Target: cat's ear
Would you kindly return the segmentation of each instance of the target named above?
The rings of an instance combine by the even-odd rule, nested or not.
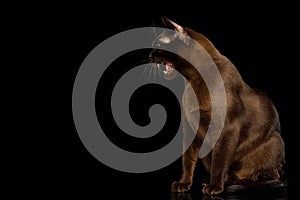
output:
[[[162,19],[163,24],[168,28],[170,28],[177,31],[181,33],[186,33],[183,27],[174,22],[167,18],[163,16]]]
[[[189,45],[190,41],[190,37],[188,35],[186,30],[181,26],[165,17],[162,17],[162,20],[164,24],[167,28],[170,28],[178,32],[179,33],[174,34],[174,38],[178,38],[177,37],[181,40],[186,44]]]

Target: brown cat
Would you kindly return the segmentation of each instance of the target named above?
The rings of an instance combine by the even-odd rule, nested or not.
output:
[[[250,88],[243,80],[238,71],[228,58],[222,55],[205,36],[188,28],[184,28],[168,19],[163,17],[162,20],[167,27],[175,30],[177,35],[171,35],[163,33],[155,40],[156,45],[170,45],[175,44],[174,41],[179,41],[189,47],[189,38],[191,38],[199,43],[208,53],[217,67],[220,73],[224,83],[226,94],[226,110],[227,108],[225,123],[221,135],[213,149],[207,156],[202,159],[205,168],[210,174],[210,182],[207,184],[203,184],[202,192],[208,194],[217,194],[222,192],[225,185],[248,181],[253,182],[272,180],[277,180],[280,178],[279,171],[284,160],[284,143],[280,135],[280,125],[278,115],[274,106],[268,97],[263,93],[257,90]],[[166,63],[166,70],[164,73],[167,79],[174,78],[175,69],[181,73],[188,81],[196,93],[201,115],[197,134],[191,145],[183,155],[183,173],[180,180],[172,184],[171,189],[174,192],[185,192],[189,190],[192,184],[193,175],[195,166],[198,159],[198,154],[207,130],[211,116],[211,101],[207,86],[202,78],[193,66],[180,57],[159,49],[154,49],[150,55],[151,60],[155,62]],[[192,109],[188,101],[183,101],[183,133],[188,134],[192,129],[191,121],[195,120],[192,115],[185,111]],[[182,99],[188,99],[190,93],[187,86]],[[188,54],[190,49],[186,48],[184,53]]]

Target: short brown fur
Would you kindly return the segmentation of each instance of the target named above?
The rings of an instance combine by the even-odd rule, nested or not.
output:
[[[210,181],[203,186],[202,192],[208,194],[216,194],[220,193],[224,190],[224,186],[228,184],[238,183],[239,181],[248,180],[253,182],[279,179],[279,171],[284,160],[284,143],[280,135],[280,127],[279,118],[276,110],[270,99],[264,93],[249,87],[243,80],[238,71],[228,58],[222,55],[205,36],[190,29],[184,28],[186,35],[197,41],[209,54],[218,68],[225,85],[227,106],[227,113],[224,127],[220,137],[213,149],[202,161],[203,165],[210,174]],[[198,129],[197,136],[183,156],[183,172],[180,180],[173,183],[171,189],[174,192],[184,192],[190,190],[193,180],[193,175],[196,163],[197,163],[199,150],[203,141],[211,116],[211,103],[208,90],[201,76],[186,62],[178,58],[173,67],[185,76],[195,91],[198,99],[201,116]],[[192,129],[187,119],[194,118],[184,111],[182,118],[184,135],[193,130]],[[168,59],[168,54],[159,53],[151,55],[153,59],[158,58]],[[183,108],[189,107],[188,102],[183,104]],[[184,91],[186,96],[190,95],[189,92]]]

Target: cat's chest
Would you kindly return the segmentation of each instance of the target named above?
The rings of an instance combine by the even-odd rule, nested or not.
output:
[[[195,93],[190,84],[187,84],[184,91],[182,98],[182,105],[183,113],[192,129],[195,131],[198,129],[200,117],[200,113],[199,104]]]
[[[198,131],[199,122],[204,127],[208,126],[211,116],[211,103],[209,93],[207,89],[199,87],[196,89],[197,93],[196,95],[195,92],[190,84],[187,84],[184,91],[182,98],[182,109],[187,121],[194,131]],[[201,120],[200,122],[200,118],[201,116]]]
[[[187,84],[184,91],[182,98],[182,105],[183,109],[186,114],[197,111],[199,111],[199,104],[195,93],[190,84]]]

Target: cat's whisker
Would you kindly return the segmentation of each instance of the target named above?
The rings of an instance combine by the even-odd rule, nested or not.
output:
[[[150,62],[149,58],[145,59],[139,61],[135,63],[137,65],[146,64]]]
[[[161,69],[159,64],[157,64],[157,67],[158,71],[157,69],[161,82],[165,83],[165,80],[163,76],[164,76],[162,70],[163,69]]]
[[[151,76],[153,68],[153,66],[151,65],[148,77],[148,80],[151,80]]]
[[[157,37],[156,29],[153,27],[152,26],[152,30],[155,37]]]
[[[155,40],[153,41],[151,46],[154,47],[156,41]]]
[[[158,81],[156,79],[157,70],[157,67],[154,66],[154,82]]]
[[[145,74],[149,67],[149,65],[146,65],[146,66],[143,71],[140,77],[140,80],[142,80],[142,79],[145,75]]]
[[[155,27],[154,22],[151,22],[150,25],[152,29],[152,33],[153,33],[155,37],[157,37],[157,33],[155,28],[153,27]]]

